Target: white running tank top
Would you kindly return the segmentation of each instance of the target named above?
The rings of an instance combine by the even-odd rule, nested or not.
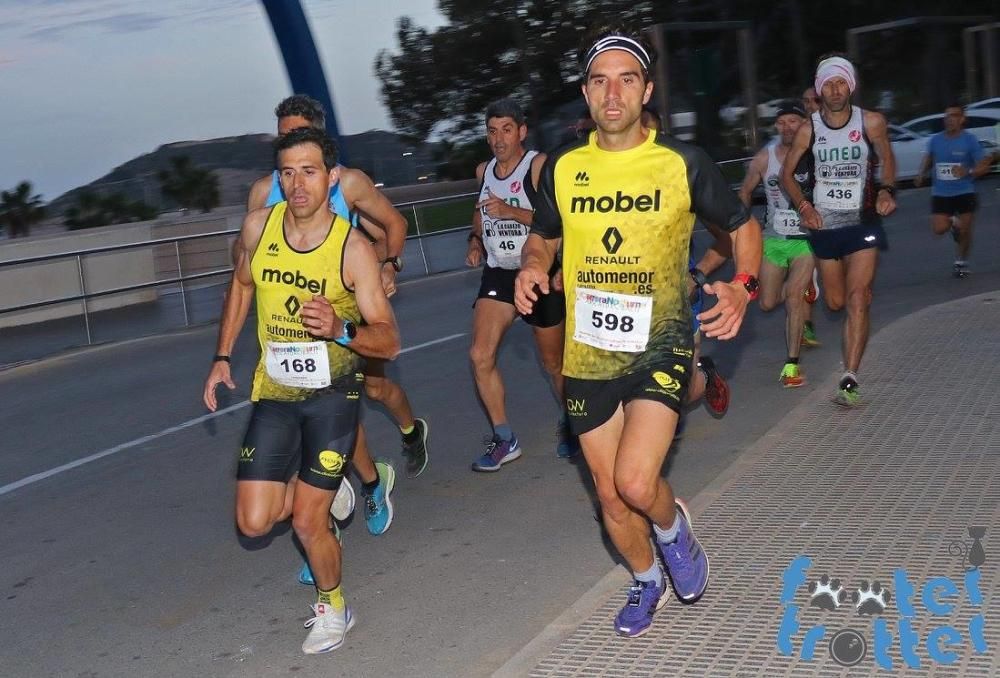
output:
[[[779,142],[775,141],[767,146],[768,160],[764,175],[764,190],[767,202],[767,210],[764,231],[764,237],[785,239],[792,237],[805,237],[806,233],[801,229],[799,213],[792,208],[780,180],[782,164],[778,159],[776,152]],[[795,179],[801,183],[798,175]]]
[[[494,219],[487,214],[484,207],[480,209],[483,232],[483,242],[487,255],[487,266],[511,270],[520,268],[521,250],[530,230],[528,226],[512,220]],[[532,206],[526,190],[531,180],[530,168],[537,151],[527,151],[509,176],[501,178],[496,175],[496,158],[492,159],[486,166],[479,196],[479,201],[487,199],[491,193],[512,206],[531,210]]]
[[[828,229],[844,227],[879,221],[874,209],[874,163],[876,156],[864,130],[864,111],[856,106],[852,106],[850,119],[842,128],[834,129],[826,126],[819,111],[812,114],[813,136],[812,143],[814,188],[813,193],[813,204],[823,219],[823,228]]]

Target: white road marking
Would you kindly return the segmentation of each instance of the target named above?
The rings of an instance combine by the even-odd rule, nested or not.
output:
[[[0,486],[0,497],[21,488],[92,462],[141,445],[186,429],[225,414],[234,412],[250,404],[249,399],[214,412],[203,415],[153,434],[142,437],[87,456],[42,472],[36,473],[6,485]],[[410,352],[463,337],[467,334],[463,332],[450,335],[405,348],[400,351],[401,355]]]

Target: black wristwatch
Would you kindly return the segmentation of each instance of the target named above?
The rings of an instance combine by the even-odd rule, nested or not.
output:
[[[699,289],[703,287],[704,285],[709,284],[706,274],[696,267],[689,269],[689,273]]]
[[[892,196],[894,197],[896,193],[896,189],[895,186],[889,185],[880,185],[878,189],[880,191],[884,190],[888,192]]]
[[[231,358],[227,355],[220,355],[222,354],[213,356],[213,362],[222,362],[231,363]]]
[[[402,271],[402,262],[398,256],[392,256],[386,258],[382,263],[383,265],[387,264],[391,264],[397,273]]]

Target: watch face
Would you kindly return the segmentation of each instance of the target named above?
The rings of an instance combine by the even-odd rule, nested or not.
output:
[[[757,278],[750,276],[745,284],[746,289],[752,294],[757,293],[759,286],[759,282]]]

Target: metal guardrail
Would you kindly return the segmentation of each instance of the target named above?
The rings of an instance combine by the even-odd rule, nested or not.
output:
[[[77,293],[4,308],[0,308],[0,315],[28,311],[70,303],[82,303],[82,312],[88,345],[93,343],[88,302],[94,299],[143,290],[173,285],[179,285],[185,327],[190,326],[185,283],[232,274],[233,266],[229,266],[196,273],[184,273],[181,244],[206,239],[233,236],[239,234],[239,229],[227,229],[205,233],[164,238],[138,242],[104,246],[54,254],[34,256],[10,261],[0,261],[0,269],[33,265],[57,261],[75,260],[79,289]],[[88,291],[83,262],[87,256],[173,245],[177,275],[161,279],[98,291]],[[468,230],[471,226],[466,226],[421,232],[420,208],[449,203],[475,196],[477,192],[452,195],[399,203],[394,206],[402,212],[411,211],[417,232],[406,236],[406,240],[418,242],[426,276],[430,271],[427,255],[423,243],[424,239]]]

